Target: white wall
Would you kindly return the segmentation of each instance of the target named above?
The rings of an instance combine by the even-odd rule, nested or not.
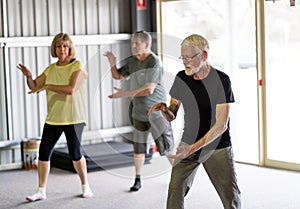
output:
[[[23,63],[31,69],[34,77],[40,74],[51,63],[55,61],[50,55],[50,45],[54,36],[60,32],[70,33],[77,50],[77,57],[84,65],[89,74],[87,89],[88,101],[88,125],[84,131],[87,138],[97,137],[101,138],[101,130],[129,126],[127,106],[128,101],[122,100],[110,101],[107,96],[112,93],[113,86],[117,85],[111,78],[108,61],[102,54],[107,50],[112,50],[120,58],[124,58],[130,55],[130,35],[125,31],[130,25],[125,20],[130,18],[127,10],[131,8],[123,5],[129,0],[0,0],[0,22],[1,26],[0,37],[0,141],[23,140],[21,139],[40,137],[42,131],[46,113],[45,92],[37,95],[27,95],[28,90],[24,77],[16,67],[19,63]],[[5,151],[0,154],[0,165],[20,161],[19,151],[15,154],[10,151]]]

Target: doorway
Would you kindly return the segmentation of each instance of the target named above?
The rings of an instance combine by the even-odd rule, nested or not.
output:
[[[197,33],[202,35],[208,39],[210,43],[210,55],[209,59],[211,64],[218,69],[223,71],[229,75],[231,79],[236,102],[232,105],[231,114],[231,131],[234,153],[237,161],[253,164],[259,164],[258,114],[257,87],[256,49],[255,18],[255,0],[249,0],[241,2],[240,0],[184,0],[180,1],[160,1],[160,15],[161,19],[160,23],[161,33],[162,56],[165,70],[175,76],[178,71],[184,69],[182,63],[177,59],[180,55],[180,42],[187,36],[193,33]]]
[[[299,69],[300,63],[299,55],[300,51],[300,2],[296,0],[296,6],[291,6],[290,0],[283,0],[279,1],[266,1],[264,9],[265,14],[266,46],[266,122],[267,132],[266,155],[266,164],[270,166],[300,171],[300,157],[299,153],[300,141],[300,136],[298,136],[300,112],[299,103],[300,105],[300,96],[298,91],[300,88],[300,81],[299,83],[300,71]]]

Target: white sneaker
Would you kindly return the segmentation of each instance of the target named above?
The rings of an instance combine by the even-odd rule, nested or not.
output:
[[[45,200],[46,198],[46,194],[40,193],[36,193],[30,196],[26,196],[26,200],[27,200],[31,202],[41,200]]]
[[[90,188],[88,187],[84,188],[83,189],[82,197],[85,198],[89,198],[93,196],[93,194]]]

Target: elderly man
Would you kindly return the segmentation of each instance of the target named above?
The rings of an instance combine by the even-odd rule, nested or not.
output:
[[[108,97],[112,99],[131,97],[132,99],[132,109],[130,117],[132,118],[134,128],[134,162],[136,175],[134,185],[130,187],[130,191],[138,191],[141,187],[141,175],[142,169],[145,159],[145,154],[148,150],[147,148],[149,144],[147,140],[150,131],[158,148],[160,155],[168,155],[172,151],[174,144],[172,128],[170,122],[165,120],[161,114],[153,113],[149,119],[147,114],[149,109],[158,102],[167,100],[165,90],[162,84],[163,68],[162,64],[157,55],[151,51],[151,47],[152,39],[150,34],[145,31],[138,31],[133,34],[131,41],[131,48],[132,56],[131,56],[124,60],[124,65],[118,69],[116,66],[116,58],[112,52],[108,51],[105,55],[108,58],[111,68],[112,77],[117,80],[122,80],[127,77],[130,85],[130,90],[124,90],[119,88],[115,88],[116,92]]]
[[[165,116],[170,121],[174,120],[180,105],[182,104],[184,109],[184,130],[177,154],[169,156],[175,160],[169,185],[167,204],[167,209],[184,209],[184,199],[192,185],[197,169],[202,162],[204,168],[220,197],[225,209],[237,209],[241,208],[240,193],[237,183],[230,137],[229,126],[229,116],[230,104],[234,102],[234,97],[232,92],[230,79],[225,73],[218,70],[211,66],[207,61],[209,49],[208,41],[203,37],[197,34],[193,34],[184,39],[181,45],[181,56],[179,57],[183,62],[185,69],[177,74],[170,91],[171,98],[169,108],[164,102],[154,105],[148,112],[149,115],[156,110],[160,110]]]

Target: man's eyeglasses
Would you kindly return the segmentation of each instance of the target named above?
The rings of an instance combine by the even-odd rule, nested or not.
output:
[[[194,55],[190,57],[187,57],[181,56],[177,58],[180,59],[180,60],[190,62],[191,61],[197,56],[201,54],[201,52],[200,52],[198,53],[197,53]]]

